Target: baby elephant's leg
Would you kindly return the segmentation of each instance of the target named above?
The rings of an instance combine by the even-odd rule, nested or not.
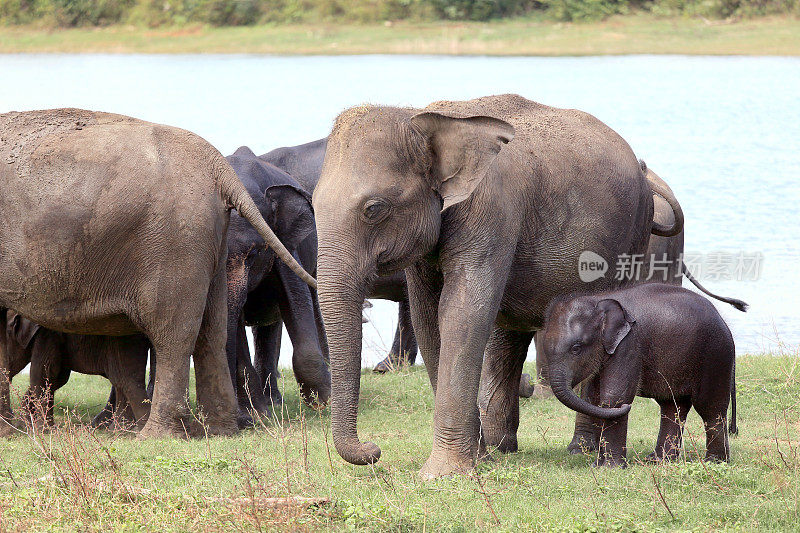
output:
[[[599,444],[597,466],[627,467],[626,450],[628,419],[627,415],[614,419],[602,420],[598,441]],[[604,407],[618,407],[624,404],[631,404],[636,396],[638,381],[638,376],[620,376],[611,370],[601,373],[597,385],[597,405]]]
[[[619,466],[623,468],[627,467],[626,450],[626,445],[628,421],[628,415],[616,419],[604,420],[602,426],[600,433],[598,458],[595,466],[605,466],[614,467]]]
[[[721,405],[713,405],[695,404],[695,408],[703,420],[706,434],[706,460],[711,461],[729,461],[729,447],[727,421],[727,402],[724,402],[724,407]]]
[[[682,443],[682,431],[688,412],[691,407],[691,402],[687,399],[672,399],[665,401],[659,401],[661,411],[660,428],[654,453],[649,454],[647,459],[651,461],[673,460],[677,459],[681,449]]]

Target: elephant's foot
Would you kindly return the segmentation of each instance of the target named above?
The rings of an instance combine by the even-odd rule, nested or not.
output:
[[[628,464],[625,455],[611,454],[606,455],[602,454],[600,456],[593,464],[594,467],[599,467],[603,466],[613,468],[627,468]]]
[[[531,376],[527,373],[523,373],[521,376],[519,388],[519,396],[525,398],[530,398],[534,394],[535,390],[535,385],[532,381]]]
[[[669,462],[673,462],[677,460],[679,454],[661,454],[654,451],[647,455],[644,459],[645,463],[655,464]]]
[[[419,473],[422,480],[427,481],[443,477],[464,474],[469,474],[473,472],[475,467],[474,455],[469,457],[456,454],[452,452],[438,451],[434,451],[423,465]]]
[[[102,411],[93,418],[90,425],[94,428],[110,429],[114,424],[114,418],[113,407],[107,404]]]
[[[540,399],[546,399],[554,396],[554,395],[550,386],[542,384],[536,384],[533,393],[533,397]]]
[[[241,430],[254,428],[256,425],[254,418],[249,410],[240,408],[238,411],[236,421],[237,419],[237,427]]]
[[[151,415],[149,419],[141,430],[138,435],[138,439],[187,438],[194,433],[193,426],[197,424],[187,416],[171,417],[168,419],[160,419]]]
[[[6,417],[0,417],[0,438],[8,438],[17,434],[25,431],[18,428],[18,422],[10,416]]]
[[[598,448],[596,440],[593,435],[588,435],[580,433],[575,433],[572,440],[567,448],[569,454],[573,455],[584,454],[597,451]]]
[[[516,433],[503,428],[493,428],[484,426],[482,430],[487,449],[496,450],[501,453],[513,453],[518,451],[518,443]]]
[[[381,374],[398,370],[404,363],[404,361],[401,357],[394,353],[390,353],[373,368],[373,372]]]
[[[411,366],[414,364],[415,360],[412,359],[407,351],[403,354],[398,354],[391,352],[373,368],[373,372],[378,373],[385,373],[399,370],[404,367]]]
[[[210,421],[204,421],[204,422],[201,428],[202,432],[197,436],[232,436],[239,432],[238,421],[232,417],[228,419],[217,419]]]
[[[330,384],[326,384],[322,386],[313,387],[304,383],[303,382],[300,386],[301,397],[304,403],[309,406],[316,409],[326,406],[330,400],[331,390]]]

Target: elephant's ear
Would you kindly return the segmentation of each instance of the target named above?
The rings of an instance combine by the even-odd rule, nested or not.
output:
[[[604,299],[597,303],[597,310],[603,314],[602,331],[602,343],[605,350],[608,354],[614,354],[621,341],[629,334],[635,321],[616,299]]]
[[[485,176],[488,169],[503,145],[511,141],[514,136],[514,128],[508,123],[499,119],[483,116],[477,116],[465,118],[454,118],[431,112],[423,112],[412,117],[410,125],[429,139],[431,151],[434,157],[433,169],[438,191],[443,199],[443,210],[468,198]]]
[[[34,323],[13,311],[9,310],[7,314],[6,331],[8,340],[13,340],[25,350],[40,328],[38,324]]]
[[[289,184],[280,184],[268,187],[265,192],[265,199],[271,204],[274,220],[270,220],[270,224],[277,235],[287,248],[292,251],[316,229],[313,209],[310,195],[300,188]]]

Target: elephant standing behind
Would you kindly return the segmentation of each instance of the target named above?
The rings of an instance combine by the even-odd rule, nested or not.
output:
[[[360,306],[374,277],[405,270],[414,328],[435,394],[433,449],[421,472],[426,479],[471,469],[484,444],[490,446],[510,441],[515,449],[521,367],[534,332],[542,327],[545,309],[553,297],[578,290],[598,291],[619,285],[619,280],[604,278],[583,284],[576,267],[581,251],[592,250],[604,257],[645,253],[651,229],[670,236],[681,231],[682,219],[667,229],[654,225],[652,191],[632,150],[622,138],[594,117],[579,111],[551,108],[511,94],[460,102],[438,102],[424,109],[360,106],[339,114],[329,139],[322,175],[313,197],[320,243],[318,269],[320,304],[328,334],[332,371],[332,422],[334,442],[339,454],[354,465],[377,462],[381,450],[373,443],[360,441],[357,430],[361,345]],[[679,208],[667,191],[659,191],[673,206],[680,220]],[[479,387],[485,403],[478,409]]]
[[[327,403],[330,393],[327,344],[316,293],[284,264],[274,261],[274,253],[264,247],[263,240],[247,220],[232,213],[228,236],[227,278],[228,296],[228,334],[227,351],[231,374],[237,377],[240,426],[251,423],[249,408],[263,415],[282,402],[278,384],[278,360],[282,327],[285,323],[293,346],[292,366],[303,398],[307,403]],[[287,173],[261,160],[248,147],[241,147],[227,159],[250,194],[262,215],[296,260],[309,272],[316,272],[317,238],[310,195]],[[252,326],[255,346],[255,369],[252,365],[244,326]]]
[[[206,435],[236,433],[236,400],[225,357],[226,301],[225,261],[227,228],[232,207],[250,221],[269,246],[307,282],[314,285],[314,278],[301,268],[268,226],[227,161],[203,139],[187,131],[113,114],[72,109],[0,114],[0,208],[5,222],[0,228],[0,308],[13,309],[46,328],[72,333],[98,335],[145,335],[155,350],[158,366],[150,415],[140,435],[145,436],[184,435],[191,422],[185,397],[189,382],[190,356],[194,359],[198,402],[206,416]],[[8,381],[0,383],[0,398],[9,398]],[[9,369],[8,358],[4,350],[0,351],[0,368]],[[13,429],[2,423],[0,431],[8,435]]]
[[[397,326],[391,349],[386,357],[375,366],[374,371],[382,373],[404,364],[414,365],[417,356],[418,347],[411,319],[406,280],[403,272],[399,271],[391,275],[375,279],[367,294],[369,298],[387,299],[398,303],[398,315]],[[312,142],[296,146],[278,148],[260,156],[258,158],[279,168],[294,177],[308,193],[312,194],[319,181],[327,146],[327,137]]]
[[[140,427],[144,424],[149,413],[150,400],[145,388],[145,375],[149,343],[143,335],[111,337],[107,336],[67,334],[43,328],[11,310],[0,312],[0,341],[9,361],[9,380],[30,364],[30,385],[23,399],[23,407],[27,411],[29,419],[36,421],[43,415],[48,424],[53,425],[53,415],[54,393],[68,381],[71,371],[92,375],[103,375],[112,383],[118,392],[115,412],[110,414],[109,419],[126,425],[138,423]]]

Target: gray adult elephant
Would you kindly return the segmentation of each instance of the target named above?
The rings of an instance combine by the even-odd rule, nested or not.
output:
[[[367,292],[367,297],[390,300],[398,303],[398,316],[396,332],[388,355],[374,367],[374,372],[383,373],[396,368],[403,364],[415,364],[418,347],[411,319],[406,280],[403,272],[399,271],[389,276],[377,278]],[[277,148],[258,157],[262,160],[283,170],[296,179],[307,192],[313,193],[319,181],[328,140],[325,138],[296,146]],[[279,349],[279,343],[273,350]]]
[[[366,289],[376,276],[406,270],[414,327],[435,395],[433,450],[420,471],[425,479],[471,469],[484,444],[495,445],[516,429],[494,424],[517,402],[521,367],[534,332],[541,327],[547,303],[555,296],[577,290],[603,290],[619,283],[604,276],[590,283],[581,283],[577,269],[580,252],[588,249],[607,257],[645,252],[652,225],[652,192],[633,152],[623,139],[594,117],[580,111],[551,108],[512,94],[459,102],[437,102],[423,110],[367,106],[347,110],[338,117],[329,139],[322,175],[313,197],[319,237],[318,275],[320,303],[328,335],[332,368],[332,424],[335,447],[341,456],[355,465],[377,462],[381,450],[372,442],[361,442],[357,433],[361,338],[360,308]],[[489,398],[479,416],[477,403],[482,366]],[[665,234],[679,232],[683,223],[679,219]]]
[[[188,385],[190,355],[194,356],[198,401],[205,414],[209,434],[230,434],[237,431],[235,396],[225,357],[226,323],[226,233],[232,206],[256,228],[269,246],[311,285],[316,281],[300,267],[263,220],[249,195],[226,160],[207,142],[190,132],[118,115],[74,109],[0,114],[0,208],[5,222],[0,227],[0,308],[10,308],[49,329],[79,334],[120,335],[145,334],[155,350],[158,366],[150,415],[141,436],[183,435],[189,420],[185,396]],[[0,395],[9,395],[7,380],[0,380]],[[0,365],[7,367],[7,356],[0,352]],[[11,433],[9,425],[0,423],[2,433]]]

